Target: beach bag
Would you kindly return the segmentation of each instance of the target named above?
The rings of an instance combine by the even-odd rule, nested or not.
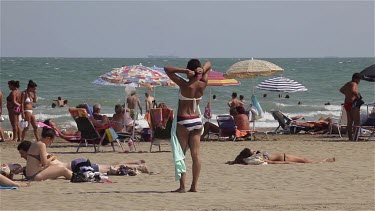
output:
[[[21,112],[21,107],[19,106],[15,106],[14,105],[13,110],[15,113],[16,114],[20,114]]]
[[[243,159],[244,162],[249,165],[264,165],[268,163],[266,162],[265,162],[262,156],[263,155],[259,155],[258,154],[251,156]]]
[[[115,141],[118,137],[117,133],[116,133],[112,127],[111,127],[107,129],[106,128],[105,133],[109,142],[111,142]]]
[[[28,125],[28,121],[27,121],[23,119],[20,121],[20,127],[22,128],[26,128]]]
[[[78,163],[72,170],[73,171],[71,181],[73,183],[87,182],[91,182],[91,181],[86,175],[85,177],[85,172],[92,172],[95,170],[91,167],[91,163],[90,160],[87,159],[86,161]]]

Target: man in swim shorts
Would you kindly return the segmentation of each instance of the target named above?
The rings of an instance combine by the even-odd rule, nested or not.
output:
[[[133,120],[136,120],[136,107],[138,104],[138,106],[140,110],[140,114],[142,115],[142,107],[139,99],[136,94],[136,92],[134,89],[131,93],[131,94],[127,99],[127,105],[130,110],[130,115]]]
[[[341,86],[340,92],[345,95],[344,106],[345,109],[347,114],[347,121],[348,135],[349,141],[353,141],[353,126],[359,125],[360,121],[360,107],[355,105],[358,100],[361,100],[362,98],[360,94],[358,89],[358,85],[362,77],[360,73],[354,73],[352,76],[352,80],[348,82],[342,87]]]

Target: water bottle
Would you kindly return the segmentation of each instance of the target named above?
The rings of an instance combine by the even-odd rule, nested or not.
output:
[[[130,152],[134,152],[135,150],[133,141],[130,139],[128,142],[129,150]]]

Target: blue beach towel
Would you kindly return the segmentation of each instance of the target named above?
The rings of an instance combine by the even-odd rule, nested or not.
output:
[[[179,109],[175,109],[174,114],[174,119],[172,124],[171,133],[171,140],[170,138],[171,148],[172,152],[174,161],[175,169],[175,181],[180,180],[181,176],[182,173],[186,173],[186,165],[184,161],[185,157],[176,134],[177,122],[177,110]],[[198,105],[197,108],[200,117],[201,117],[201,113],[200,108]],[[202,127],[202,132],[203,134],[204,130]]]
[[[15,186],[0,186],[0,190],[15,190],[19,188]]]

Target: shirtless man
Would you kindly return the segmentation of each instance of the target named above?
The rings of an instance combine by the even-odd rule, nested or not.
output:
[[[140,101],[137,96],[136,93],[135,89],[134,91],[132,91],[130,96],[127,99],[127,103],[128,107],[130,110],[130,115],[133,120],[136,120],[136,107],[138,104],[138,106],[140,110],[140,114],[142,115],[142,107]]]
[[[238,99],[237,98],[237,94],[238,93],[234,92],[232,94],[232,98],[228,103],[229,108],[230,106],[229,114],[230,112],[230,115],[234,116],[235,110],[237,106],[241,106],[244,104]]]
[[[145,102],[146,106],[145,104],[146,113],[147,112],[152,108],[153,108],[153,101],[155,101],[154,97],[150,96],[148,92],[146,92],[145,95],[146,99]]]
[[[360,107],[355,105],[357,100],[363,99],[362,98],[358,89],[358,85],[362,76],[361,75],[360,73],[354,73],[352,77],[352,80],[348,82],[342,87],[341,86],[340,92],[345,95],[344,106],[345,109],[347,114],[347,121],[348,135],[349,141],[353,141],[353,126],[354,126],[359,125],[360,121]],[[354,121],[354,125],[353,124]]]

